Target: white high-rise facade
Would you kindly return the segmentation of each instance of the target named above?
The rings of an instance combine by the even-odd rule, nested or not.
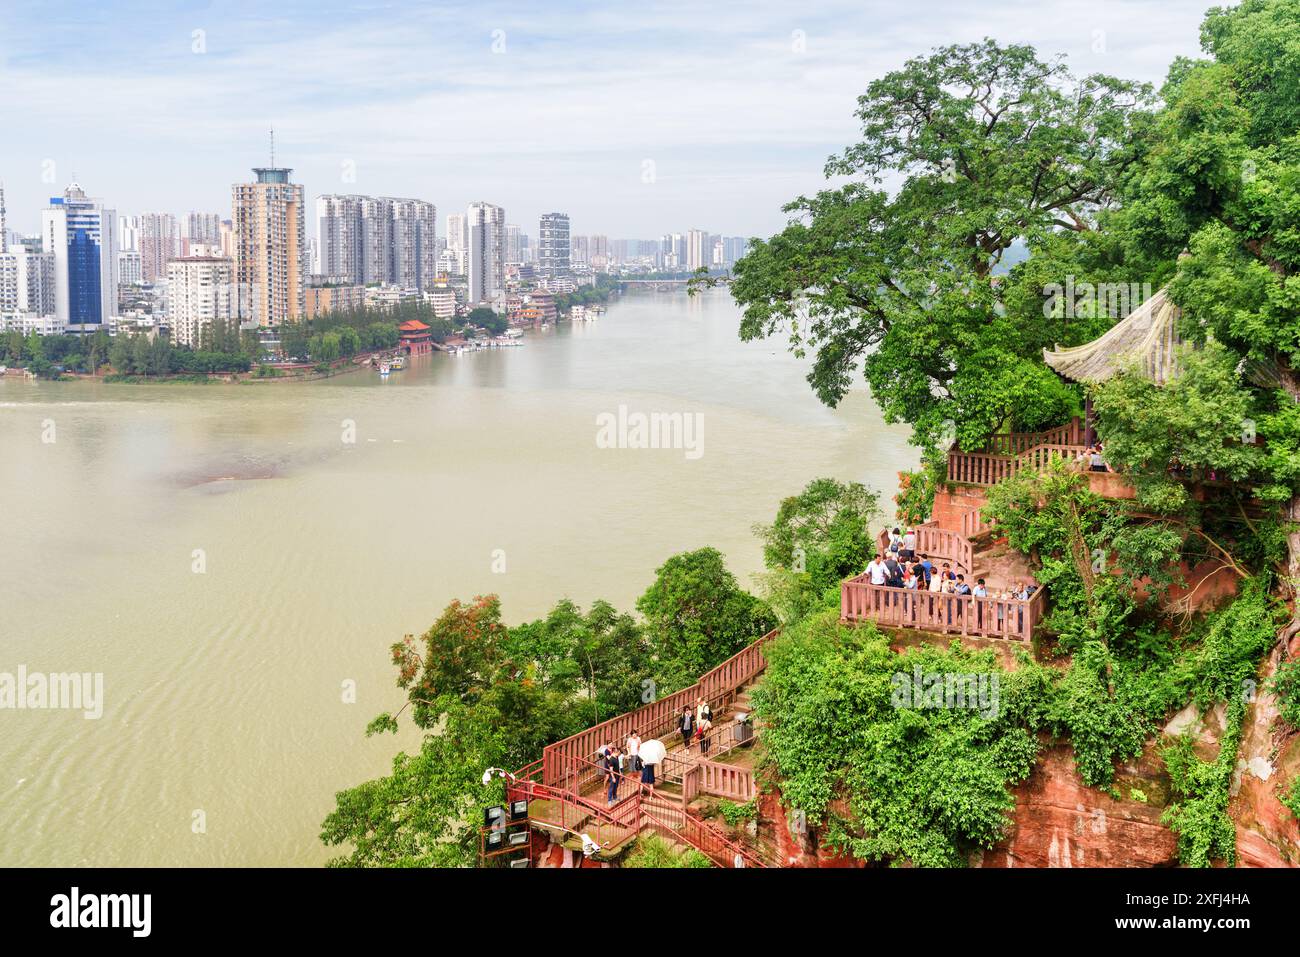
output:
[[[688,269],[695,270],[710,265],[712,251],[708,232],[704,230],[692,229],[688,231],[686,242],[686,264]]]
[[[468,243],[468,302],[472,304],[494,300],[504,292],[505,234],[505,213],[503,208],[486,202],[476,202],[469,205],[466,216],[466,228]]]
[[[238,306],[234,291],[234,264],[229,258],[213,255],[218,248],[199,245],[195,248],[199,254],[171,260],[168,265],[168,316],[171,328],[171,337],[174,342],[196,348],[200,345],[204,328],[216,320],[225,322],[237,318]]]
[[[114,210],[105,208],[100,202],[87,196],[78,184],[73,183],[42,212],[42,248],[53,256],[54,314],[70,332],[93,332],[105,327],[116,310],[117,286],[117,216]]]

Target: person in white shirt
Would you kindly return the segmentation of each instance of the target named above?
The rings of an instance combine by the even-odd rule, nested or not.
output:
[[[884,585],[888,577],[888,570],[886,565],[881,556],[878,554],[868,566],[867,571],[870,577],[870,583],[873,585]]]
[[[979,578],[972,592],[975,597],[987,597],[988,593],[984,578]]]
[[[910,561],[915,557],[916,541],[916,533],[914,529],[909,529],[903,537],[900,553],[901,557]]]
[[[633,768],[638,772],[642,770],[642,765],[639,755],[639,748],[642,741],[634,728],[630,732],[626,742],[626,748],[627,754],[631,761]]]

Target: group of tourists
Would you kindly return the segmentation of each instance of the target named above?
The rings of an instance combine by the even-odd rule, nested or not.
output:
[[[698,742],[702,756],[708,755],[711,742],[709,736],[712,729],[712,711],[705,699],[699,699],[694,710],[685,705],[676,725],[682,738],[685,752],[689,754],[693,740]]]
[[[866,568],[870,584],[925,592],[1007,600],[1027,601],[1038,588],[1033,582],[1012,581],[1008,588],[990,590],[984,578],[978,578],[972,585],[963,573],[955,572],[949,562],[943,562],[937,566],[926,553],[916,554],[917,535],[914,527],[904,531],[895,526],[889,533],[885,552],[876,555]]]
[[[1076,462],[1085,469],[1096,472],[1107,472],[1111,470],[1104,457],[1102,443],[1098,442],[1094,445],[1090,445],[1076,455]]]
[[[604,771],[604,778],[607,788],[607,806],[613,806],[618,801],[618,789],[624,774],[635,773],[640,775],[640,782],[653,790],[655,782],[655,765],[643,761],[640,755],[642,740],[635,728],[630,730],[624,746],[613,745],[600,749],[599,762]],[[701,697],[693,710],[689,705],[684,706],[681,714],[677,720],[677,730],[681,735],[685,752],[689,753],[693,742],[698,743],[702,757],[708,755],[711,742],[710,734],[713,728],[711,706]]]

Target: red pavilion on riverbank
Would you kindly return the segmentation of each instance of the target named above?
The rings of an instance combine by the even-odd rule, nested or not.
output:
[[[410,355],[422,355],[431,353],[433,348],[431,334],[427,325],[414,318],[403,323],[399,327],[399,346],[406,349]]]

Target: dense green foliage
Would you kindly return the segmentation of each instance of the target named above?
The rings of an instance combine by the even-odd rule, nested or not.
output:
[[[1276,696],[1280,715],[1292,728],[1300,729],[1300,660],[1292,659],[1281,663],[1270,682],[1268,690]]]
[[[637,601],[637,608],[642,614],[659,673],[657,692],[662,695],[692,683],[700,676],[776,626],[776,617],[766,603],[740,588],[717,549],[704,548],[674,556],[656,571],[656,580]]]
[[[1230,865],[1236,862],[1236,829],[1227,812],[1227,807],[1245,710],[1244,698],[1239,694],[1230,699],[1226,714],[1227,725],[1220,739],[1218,756],[1212,761],[1203,761],[1195,754],[1193,736],[1189,733],[1177,739],[1162,751],[1170,777],[1174,800],[1161,817],[1177,834],[1180,861],[1186,866],[1208,867],[1220,859]]]
[[[499,601],[493,596],[452,603],[421,637],[409,636],[391,647],[399,686],[407,693],[407,703],[398,714],[380,714],[367,732],[398,731],[398,716],[406,710],[422,738],[418,752],[398,754],[390,774],[337,793],[336,806],[323,823],[321,838],[328,845],[349,848],[331,863],[340,866],[457,866],[472,863],[477,853],[477,819],[482,806],[500,801],[505,793],[498,777],[484,785],[480,777],[489,766],[513,771],[539,758],[545,745],[636,707],[692,680],[771,628],[772,618],[762,603],[738,587],[715,550],[706,549],[669,558],[642,600],[645,625],[599,600],[586,612],[565,598],[543,618],[508,628],[501,620]]]
[[[1038,566],[1034,577],[1053,595],[1047,626],[1060,635],[1062,648],[1072,650],[1091,640],[1106,642],[1128,628],[1134,611],[1149,599],[1140,599],[1138,585],[1145,578],[1148,595],[1155,595],[1172,583],[1183,540],[1182,530],[1160,522],[1135,521],[1127,504],[1106,499],[1090,491],[1084,475],[1057,458],[1042,471],[1025,470],[989,489],[984,518],[995,522],[1012,547],[1032,557]]]
[[[711,860],[702,853],[690,847],[678,854],[665,839],[655,834],[646,834],[637,838],[634,847],[621,862],[621,867],[632,868],[677,869],[710,868],[714,866]]]
[[[1098,75],[1076,79],[1058,62],[1043,62],[1030,47],[986,42],[942,48],[872,82],[857,106],[863,139],[827,163],[827,175],[853,178],[848,184],[788,203],[790,225],[767,241],[756,241],[736,266],[732,294],[745,310],[740,334],[748,340],[784,332],[796,351],[814,350],[817,358],[808,379],[820,398],[833,405],[850,389],[859,363],[887,420],[911,423],[916,443],[932,450],[950,419],[962,448],[972,448],[1009,424],[1027,430],[1060,423],[1079,406],[1078,391],[1061,381],[1041,360],[1042,347],[1084,341],[1095,327],[1063,315],[1044,315],[1041,279],[1034,269],[999,277],[1003,255],[1018,239],[1033,248],[1049,248],[1061,233],[1091,231],[1095,210],[1110,204],[1126,172],[1141,158],[1141,133],[1149,124],[1150,91],[1142,85]],[[884,179],[902,179],[897,191],[884,188]]]
[[[764,562],[769,571],[764,580],[767,598],[784,620],[796,620],[824,603],[828,593],[836,593],[842,579],[860,573],[877,549],[871,532],[879,513],[879,496],[859,483],[844,483],[832,478],[818,478],[809,483],[800,494],[782,499],[772,524],[755,526],[754,531],[763,543]]]
[[[887,638],[869,626],[855,629],[841,626],[835,613],[826,611],[789,627],[767,647],[768,668],[753,696],[754,711],[764,727],[762,742],[780,780],[783,801],[804,814],[809,827],[823,832],[826,842],[864,859],[932,866],[960,866],[974,847],[991,847],[1004,835],[1014,803],[1008,786],[1026,778],[1040,747],[1032,728],[1045,722],[1048,685],[1042,669],[1029,665],[1014,674],[1001,673],[991,653],[925,648],[904,656],[891,652]],[[990,718],[973,709],[896,707],[893,702],[895,674],[911,675],[914,666],[923,672],[998,675],[1000,703]],[[836,810],[835,800],[844,800],[847,812]]]

